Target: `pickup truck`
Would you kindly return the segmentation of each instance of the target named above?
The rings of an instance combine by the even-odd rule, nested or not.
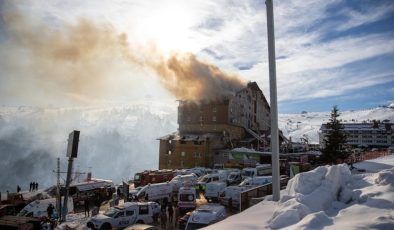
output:
[[[156,214],[158,209],[159,208],[155,207],[159,205],[154,202],[127,202],[122,205],[114,207],[109,208],[105,213],[96,215],[90,219],[87,223],[87,227],[93,229],[108,230],[114,228],[124,228],[131,225],[136,223],[149,224],[154,222],[154,217]]]

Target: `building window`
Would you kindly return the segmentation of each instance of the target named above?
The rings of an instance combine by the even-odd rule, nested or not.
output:
[[[184,167],[184,161],[181,161],[181,167]]]
[[[171,165],[171,160],[169,158],[168,163],[168,165]]]
[[[168,152],[168,155],[171,155],[172,153],[170,149]]]
[[[212,119],[212,121],[216,122],[216,116],[213,116]]]
[[[213,112],[217,112],[217,108],[215,107],[213,107]]]
[[[204,121],[203,116],[200,116],[200,122],[203,122]]]
[[[189,115],[187,118],[188,123],[189,122],[191,121],[191,117]]]
[[[181,152],[181,156],[184,157],[185,156],[185,152]]]

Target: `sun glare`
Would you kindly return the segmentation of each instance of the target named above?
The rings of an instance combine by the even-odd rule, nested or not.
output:
[[[144,42],[153,43],[159,49],[166,54],[167,54],[173,51],[193,51],[193,44],[191,41],[190,36],[191,28],[193,25],[192,15],[187,7],[181,5],[169,4],[164,4],[152,10],[148,13],[138,20],[137,28],[137,32],[141,34]]]

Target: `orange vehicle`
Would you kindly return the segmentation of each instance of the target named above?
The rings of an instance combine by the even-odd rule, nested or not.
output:
[[[136,173],[134,177],[134,185],[135,187],[142,186],[149,184],[158,183],[169,181],[174,177],[174,171],[169,169],[165,169],[161,170],[146,170],[142,172]]]

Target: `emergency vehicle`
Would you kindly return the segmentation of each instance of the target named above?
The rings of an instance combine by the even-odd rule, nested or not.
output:
[[[215,181],[206,184],[205,194],[205,198],[210,202],[218,202],[221,195],[224,191],[227,185],[226,186],[226,182]]]
[[[135,187],[142,186],[149,184],[158,183],[169,181],[174,177],[174,171],[169,169],[165,169],[161,170],[146,170],[142,172],[136,173],[134,177],[134,185]]]
[[[190,210],[194,210],[196,207],[196,189],[193,187],[181,187],[178,192],[178,206],[181,212],[189,211]]]
[[[124,228],[130,225],[137,223],[143,223],[148,224],[153,223],[154,219],[153,218],[156,208],[151,204],[155,204],[152,202],[127,202],[122,205],[114,207],[110,207],[107,211],[102,214],[99,214],[91,218],[87,223],[87,228],[107,230],[114,228]]]
[[[163,199],[165,199],[169,200],[172,196],[173,189],[171,184],[168,182],[163,182],[165,183],[149,184],[144,186],[138,191],[136,195],[137,199],[143,199],[146,201],[155,201]]]

